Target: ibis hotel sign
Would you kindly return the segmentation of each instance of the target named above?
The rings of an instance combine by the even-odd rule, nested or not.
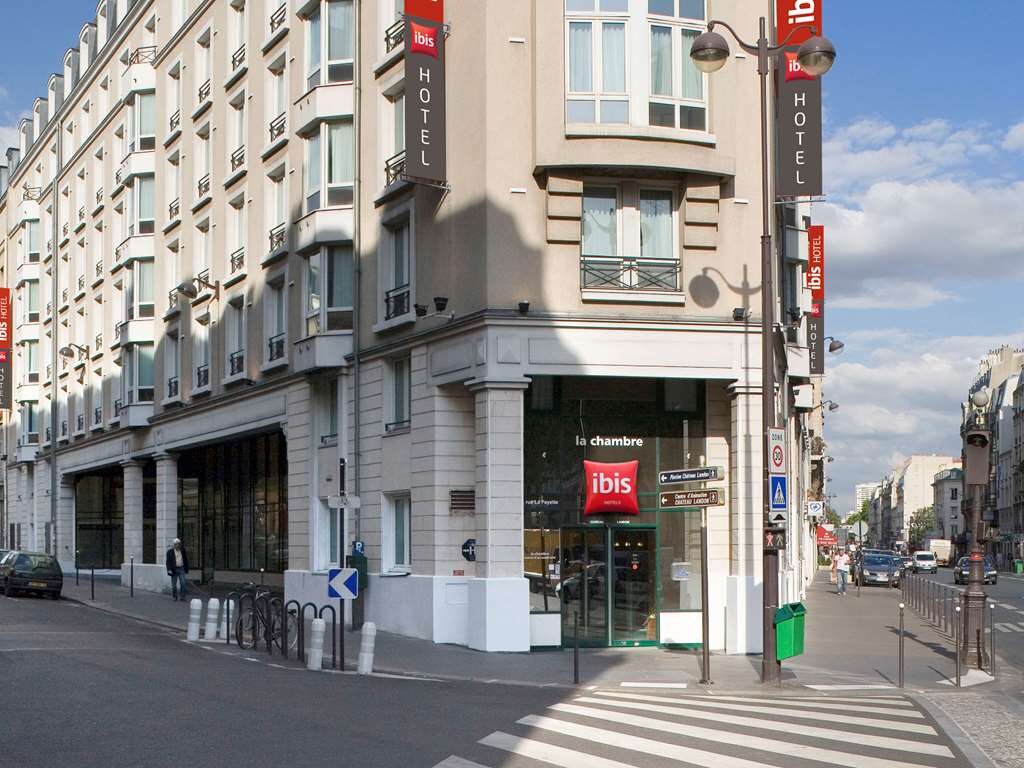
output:
[[[822,194],[822,95],[820,79],[809,75],[800,68],[796,55],[797,47],[813,35],[807,25],[813,25],[818,35],[822,34],[821,0],[776,0],[776,40],[781,44],[793,32],[787,43],[787,50],[778,59],[780,66],[778,77],[778,174],[777,195],[784,197],[799,197],[818,196]]]
[[[824,375],[825,367],[825,242],[824,226],[814,225],[808,229],[808,270],[806,274],[807,286],[811,290],[812,310],[808,318],[808,339],[810,370],[811,375]]]
[[[406,0],[405,59],[405,145],[406,149],[405,174],[412,180],[441,183],[446,180],[446,135],[444,31],[443,21],[444,11],[443,0]]]
[[[0,409],[11,410],[13,398],[12,393],[13,384],[12,377],[12,341],[13,335],[12,320],[11,289],[3,286],[0,290]]]

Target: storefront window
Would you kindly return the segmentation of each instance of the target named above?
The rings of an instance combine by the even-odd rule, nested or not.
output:
[[[696,510],[659,510],[658,471],[706,465],[704,381],[637,379],[604,377],[534,377],[524,403],[524,573],[529,582],[532,612],[562,612],[566,606],[587,612],[587,629],[595,643],[602,638],[656,640],[656,611],[700,610],[700,512]],[[583,460],[606,462],[638,461],[637,490],[640,514],[584,516]],[[602,532],[645,528],[650,532],[643,536],[614,534],[605,538]],[[643,573],[655,595],[660,588],[660,601],[633,582]],[[605,627],[591,625],[591,615],[605,610],[608,604]],[[632,614],[626,623],[619,615],[624,609]],[[655,553],[632,554],[656,545]],[[594,542],[584,545],[581,530]]]

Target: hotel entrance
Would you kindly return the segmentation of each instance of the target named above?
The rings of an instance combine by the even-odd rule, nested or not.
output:
[[[657,644],[656,578],[656,529],[648,526],[620,525],[568,526],[561,531],[562,553],[560,590],[562,614],[562,637],[565,644],[572,644],[578,617],[581,646],[631,646]]]

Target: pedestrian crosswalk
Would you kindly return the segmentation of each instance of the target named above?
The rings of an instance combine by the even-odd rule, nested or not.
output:
[[[474,747],[437,764],[433,768],[645,768],[656,766],[701,766],[705,768],[807,768],[825,766],[852,768],[966,768],[969,764],[931,718],[911,700],[899,695],[854,697],[687,694],[680,692],[599,689],[586,691],[550,705],[480,739]]]

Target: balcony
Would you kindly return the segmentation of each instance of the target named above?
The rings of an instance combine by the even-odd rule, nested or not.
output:
[[[286,236],[286,225],[282,223],[276,226],[270,230],[268,239],[269,250],[261,262],[264,266],[272,262],[285,255],[287,251]]]
[[[84,434],[85,428],[85,414],[77,414],[76,419],[76,434]]]
[[[93,411],[93,415],[92,428],[94,429],[101,428],[103,424],[103,410],[102,406],[96,406]]]
[[[104,263],[102,259],[95,262],[94,267],[94,273],[92,281],[92,285],[95,287],[101,283],[104,277]]]
[[[16,270],[16,286],[19,287],[27,281],[40,281],[41,273],[40,265],[38,261],[27,261],[19,263]]]
[[[96,190],[95,197],[95,202],[93,207],[92,214],[95,215],[103,208],[104,204],[104,189],[101,187]]]
[[[166,395],[165,400],[175,400],[180,398],[180,394],[179,379],[177,375],[169,377],[166,382]]]
[[[95,357],[102,354],[103,342],[104,337],[102,332],[96,334],[94,338],[94,346],[92,352],[93,356]]]
[[[137,93],[151,92],[156,89],[156,76],[154,66],[157,50],[156,46],[142,46],[129,53],[128,64],[122,75],[122,83],[121,92],[124,96],[125,103],[131,103]]]
[[[170,117],[168,122],[169,134],[172,138],[180,133],[181,117],[181,112],[178,108]]]
[[[685,304],[685,296],[678,287],[680,265],[677,259],[665,259],[584,255],[581,259],[581,290],[584,301],[601,301],[625,303],[654,303]]]
[[[130,235],[115,248],[115,269],[123,267],[138,259],[152,259],[154,255],[153,234],[135,234]]]
[[[390,53],[404,44],[405,38],[405,19],[400,19],[385,30],[385,47],[386,53]]]
[[[61,228],[61,237],[59,245],[62,247],[68,242],[70,235],[69,223],[65,222]]]
[[[354,212],[352,207],[333,207],[329,208],[321,208],[299,219],[295,224],[295,251],[302,252],[326,244],[342,242],[351,242],[354,236]]]
[[[201,364],[195,368],[196,378],[196,390],[209,390],[209,364]]]
[[[226,190],[246,174],[246,155],[245,146],[243,145],[233,151],[230,156],[230,171],[228,176],[223,185]]]
[[[118,170],[117,175],[120,184],[129,184],[136,176],[145,175],[153,175],[155,171],[155,152],[151,149],[133,149],[123,160]]]
[[[243,43],[233,52],[230,63],[230,73],[224,84],[224,88],[229,88],[243,76],[247,70],[246,63],[246,47]]]
[[[345,365],[345,357],[353,352],[353,341],[351,331],[318,334],[306,337],[293,344],[293,370],[297,372],[308,372],[320,369],[337,368]]]
[[[262,153],[262,159],[266,159],[275,152],[286,144],[288,140],[287,131],[287,113],[282,113],[269,122],[268,126],[269,142],[267,146]]]
[[[67,419],[62,419],[60,425],[60,441],[67,441],[69,436],[69,427]]]
[[[180,198],[176,198],[170,202],[168,206],[168,221],[176,221],[180,219]]]
[[[240,377],[245,373],[245,354],[244,350],[233,351],[229,356],[229,378]]]
[[[180,312],[180,304],[179,300],[180,296],[176,288],[169,291],[167,297],[168,298],[167,309],[164,314],[165,319],[171,316]]]
[[[388,290],[385,294],[385,321],[389,321],[409,314],[410,310],[410,286],[407,284]]]
[[[35,432],[20,436],[18,440],[15,460],[18,462],[31,462],[35,461],[39,448],[39,434]]]
[[[287,21],[288,13],[287,2],[282,2],[278,8],[269,16],[269,35],[262,47],[262,52],[265,53],[284,37],[288,33]]]
[[[85,206],[83,205],[78,208],[78,220],[76,226],[76,232],[85,226],[86,210]]]
[[[193,120],[197,119],[212,105],[211,96],[211,83],[208,78],[204,83],[201,84],[197,90],[197,101],[196,106],[191,115]]]
[[[75,298],[78,299],[85,295],[86,291],[86,278],[84,274],[78,276],[76,282],[76,293]]]
[[[385,168],[386,186],[390,186],[399,182],[405,180],[406,157],[406,153],[404,150],[385,160]]]
[[[207,173],[197,181],[196,188],[197,196],[196,201],[192,207],[193,213],[211,201],[210,186],[210,175]]]
[[[60,305],[60,309],[63,310],[67,308],[69,304],[70,296],[70,291],[67,287],[61,290],[60,297],[61,300]]]
[[[293,132],[302,135],[306,135],[322,122],[354,116],[354,88],[352,83],[341,82],[315,86],[304,94],[293,106],[294,119]]]
[[[228,287],[236,283],[245,278],[246,274],[245,269],[245,251],[244,247],[240,247],[229,256],[229,274],[223,283],[224,287]]]
[[[285,358],[286,332],[281,332],[271,337],[267,340],[268,348],[268,363],[277,363]]]

